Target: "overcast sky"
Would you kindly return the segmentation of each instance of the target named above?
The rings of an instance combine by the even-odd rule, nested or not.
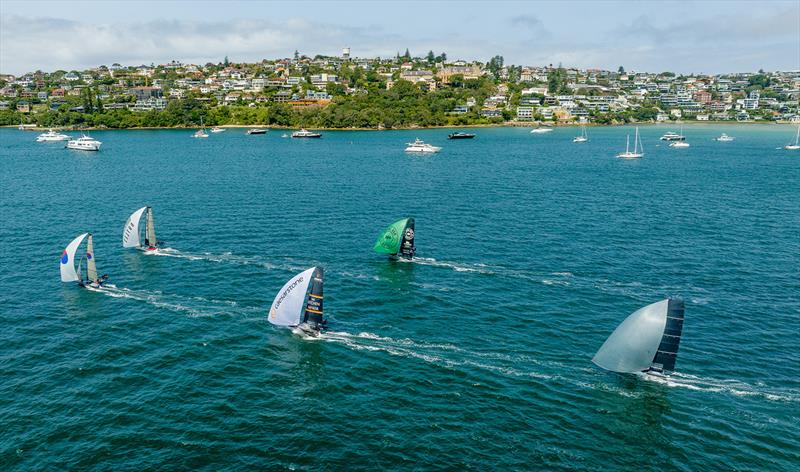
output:
[[[258,1],[68,1],[0,0],[0,72],[18,74],[34,70],[81,69],[117,62],[127,65],[162,63],[174,60],[197,63],[220,62],[226,55],[233,61],[254,61],[266,58],[289,57],[296,49],[305,54],[340,55],[342,47],[350,47],[355,57],[391,56],[408,48],[413,55],[446,52],[449,59],[486,60],[499,53],[507,64],[537,65],[556,64],[613,69],[621,65],[629,70],[710,73],[764,70],[800,70],[800,0],[647,2],[621,1],[498,2],[460,1],[421,2],[341,1],[276,2]]]

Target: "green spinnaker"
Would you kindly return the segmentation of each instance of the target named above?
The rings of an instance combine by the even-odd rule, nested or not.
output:
[[[403,236],[403,232],[408,222],[409,218],[404,218],[390,225],[384,230],[375,243],[373,248],[375,252],[382,254],[397,254],[399,251]]]

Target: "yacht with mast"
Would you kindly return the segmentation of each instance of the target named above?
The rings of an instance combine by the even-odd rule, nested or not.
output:
[[[587,142],[588,140],[588,136],[586,132],[586,128],[584,124],[581,127],[581,134],[573,139],[573,143],[580,143]]]
[[[204,127],[202,117],[201,120],[201,129],[197,130],[192,136],[194,138],[208,138],[209,136]]]
[[[147,206],[139,209],[132,213],[127,220],[123,229],[123,247],[128,248],[135,248],[142,251],[149,252],[154,251],[163,246],[163,242],[157,240],[155,231],[153,213],[152,207]],[[146,212],[144,231],[144,238],[142,238],[141,225],[142,217]]]
[[[630,135],[627,136],[626,145],[626,151],[617,155],[616,157],[625,159],[629,159],[642,158],[644,155],[643,145],[642,147],[639,132],[639,128],[635,127],[635,133],[634,148],[632,152],[629,147]]]
[[[683,134],[683,128],[681,125],[681,129],[680,134],[681,139],[670,142],[669,147],[676,148],[686,148],[691,147],[689,143],[685,141],[685,137]]]
[[[783,149],[788,150],[800,150],[800,126],[798,126],[798,127],[794,143],[792,145],[791,143],[784,146]]]
[[[61,282],[77,282],[81,287],[94,288],[100,288],[103,284],[108,279],[108,275],[98,276],[93,245],[93,237],[91,233],[85,233],[78,236],[65,248],[60,259]],[[78,259],[76,255],[79,247],[85,238],[87,240],[85,254]],[[82,272],[82,267],[84,260],[86,263],[86,277],[84,278]]]

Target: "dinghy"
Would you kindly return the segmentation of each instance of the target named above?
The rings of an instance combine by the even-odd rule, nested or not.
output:
[[[416,250],[414,246],[415,226],[415,222],[414,218],[406,218],[398,221],[387,227],[381,234],[375,243],[373,248],[376,253],[383,254],[387,254],[394,259],[401,257],[405,259],[412,259]]]
[[[157,240],[154,227],[153,212],[152,207],[147,206],[139,209],[132,213],[126,222],[123,232],[123,247],[128,248],[136,248],[143,251],[154,251],[160,247],[164,243]],[[140,228],[141,217],[146,211],[146,218],[144,236],[144,243],[142,243]]]
[[[61,282],[78,282],[79,286],[98,288],[108,279],[108,275],[98,276],[94,254],[93,243],[93,237],[91,233],[84,233],[75,238],[65,249],[62,254],[60,261]],[[85,257],[84,255],[78,260],[77,268],[75,264],[77,250],[85,238],[87,240]],[[86,279],[82,278],[81,267],[84,259],[86,260],[87,270]]]
[[[635,373],[639,372],[658,373],[674,370],[684,319],[684,302],[680,299],[666,299],[641,308],[627,317],[608,338],[595,355],[592,361],[601,368],[620,373]]]
[[[268,320],[275,325],[301,329],[305,333],[312,335],[317,335],[326,323],[323,319],[323,279],[324,271],[322,267],[312,267],[290,279],[280,290],[272,303],[268,316]]]

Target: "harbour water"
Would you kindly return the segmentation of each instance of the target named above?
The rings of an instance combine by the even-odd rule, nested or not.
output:
[[[192,130],[92,131],[104,144],[99,154],[66,150],[61,143],[35,143],[36,133],[0,129],[0,196],[3,263],[0,345],[0,470],[145,470],[149,469],[428,470],[798,470],[800,450],[800,154],[777,149],[793,137],[791,126],[685,126],[690,149],[672,149],[658,139],[666,127],[641,127],[645,158],[631,161],[616,159],[631,128],[589,128],[589,143],[572,144],[575,128],[534,136],[525,129],[477,129],[475,140],[447,141],[449,130],[326,132],[321,140],[281,139],[282,130],[252,137],[235,128],[205,139],[191,139]],[[686,321],[676,373],[665,379],[618,376],[595,368],[590,358],[618,323],[637,308],[670,296],[686,299]],[[315,341],[269,325],[265,315],[277,291],[292,275],[315,264],[325,266],[325,308],[331,330]],[[58,261],[65,244],[86,230],[93,232],[98,269],[115,285],[94,293],[59,281]],[[381,228],[404,216],[416,217],[417,261],[394,263],[370,251]],[[130,213],[143,205],[153,206],[158,235],[170,248],[159,256],[121,248],[122,226]],[[444,149],[436,155],[408,155],[402,150],[415,136]],[[713,141],[722,131],[736,137],[730,144]]]

